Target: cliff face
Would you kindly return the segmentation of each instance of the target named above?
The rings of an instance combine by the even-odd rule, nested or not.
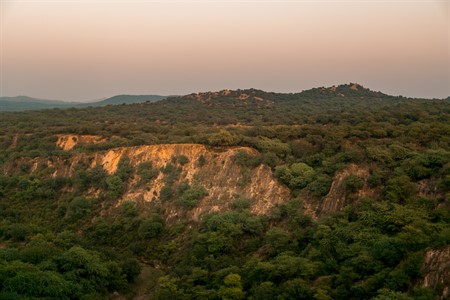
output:
[[[440,249],[433,249],[426,251],[425,258],[422,270],[425,276],[423,278],[419,283],[420,286],[428,288],[435,290],[442,289],[442,292],[439,299],[447,299],[450,295],[450,245]]]
[[[248,168],[238,164],[234,158],[238,152],[243,151],[250,157],[258,154],[255,149],[243,147],[232,147],[211,149],[199,144],[165,144],[115,148],[105,152],[87,153],[77,153],[66,159],[58,157],[46,158],[37,158],[25,162],[31,165],[30,172],[34,172],[43,166],[51,170],[51,177],[71,177],[79,167],[90,169],[101,166],[108,175],[112,176],[117,172],[119,163],[123,158],[127,158],[131,167],[131,174],[124,193],[117,201],[117,206],[124,201],[145,201],[163,207],[166,212],[166,219],[175,219],[183,215],[192,220],[199,220],[202,214],[213,211],[221,211],[229,209],[235,199],[244,199],[249,202],[251,212],[258,214],[265,214],[274,206],[290,199],[290,192],[288,188],[276,181],[269,166],[260,165],[255,168]],[[160,199],[161,189],[166,185],[169,175],[161,171],[170,164],[178,170],[175,178],[171,178],[173,187],[182,183],[191,186],[201,186],[207,191],[207,195],[193,208],[186,210],[170,201],[165,202]],[[157,172],[157,176],[143,183],[137,171],[140,164],[151,162],[151,168]],[[72,136],[64,137],[65,144],[58,138],[58,145],[63,148],[69,147],[72,143]],[[12,174],[18,170],[17,166],[24,162],[18,161],[15,166],[11,165],[3,173]],[[85,192],[88,197],[97,196],[103,191],[90,191]],[[174,163],[178,157],[183,157],[183,163]],[[81,140],[79,136],[77,141]]]
[[[333,179],[331,187],[328,193],[324,199],[321,205],[315,208],[320,212],[321,215],[325,215],[342,210],[351,201],[347,192],[345,191],[344,182],[347,177],[351,175],[356,176],[361,179],[363,183],[362,187],[358,189],[354,196],[358,199],[366,197],[371,197],[375,195],[376,191],[368,186],[367,181],[369,174],[369,168],[367,167],[359,166],[354,164],[350,164],[343,170],[336,173]]]
[[[195,208],[187,212],[187,217],[197,221],[203,213],[214,211],[220,211],[228,209],[233,199],[241,198],[249,200],[251,204],[250,209],[253,213],[260,214],[267,213],[270,208],[289,199],[290,195],[288,188],[282,185],[273,177],[271,169],[265,165],[260,165],[254,169],[246,170],[235,162],[234,157],[239,151],[244,151],[251,155],[256,155],[256,151],[250,148],[240,147],[229,148],[220,150],[211,150],[202,145],[192,144],[176,144],[172,145],[154,145],[114,149],[102,154],[95,154],[90,165],[91,169],[100,164],[110,176],[117,171],[117,167],[122,157],[128,157],[132,167],[136,169],[140,163],[151,162],[154,169],[161,169],[171,163],[174,158],[182,156],[187,158],[187,162],[180,166],[180,175],[176,178],[175,183],[187,182],[190,186],[203,186],[208,194]],[[145,186],[139,188],[135,183],[140,180],[136,174],[130,181],[126,192],[120,201],[131,200],[142,200],[162,205],[160,198],[161,190],[165,184],[167,175],[160,172],[156,178],[147,182]],[[169,204],[163,204],[169,209],[168,218],[175,218],[182,212]],[[200,156],[203,163],[199,163]]]
[[[56,136],[58,137],[56,144],[59,148],[60,148],[66,151],[70,150],[78,144],[89,143],[99,143],[105,141],[106,139],[100,136],[92,135],[75,135],[64,134]]]

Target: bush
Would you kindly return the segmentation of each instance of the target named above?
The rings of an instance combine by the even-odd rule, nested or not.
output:
[[[400,175],[402,176],[395,177],[389,180],[388,180],[386,188],[386,196],[388,200],[398,203],[403,203],[409,199],[415,192],[415,183],[411,182],[409,177],[405,175]]]
[[[363,179],[355,175],[350,175],[346,177],[343,182],[343,186],[346,192],[350,193],[354,193],[356,192],[364,186],[364,182]]]
[[[185,164],[189,163],[189,161],[188,157],[184,155],[182,155],[178,156],[178,160],[177,158],[179,164],[181,165],[185,165]]]
[[[137,173],[141,178],[141,182],[144,183],[145,183],[157,177],[159,173],[159,171],[152,168],[152,163],[150,162],[144,162],[140,164],[139,164],[137,168]]]
[[[197,161],[197,165],[198,167],[202,167],[206,164],[206,160],[204,156],[205,155],[200,155]]]
[[[167,201],[171,199],[173,195],[173,191],[171,185],[167,185],[167,184],[163,186],[160,191],[160,200],[163,201]]]
[[[141,267],[137,260],[133,258],[127,258],[120,264],[123,274],[125,274],[126,278],[129,283],[133,283],[137,277],[140,273],[142,268]]]
[[[195,207],[198,203],[201,200],[208,195],[208,193],[204,187],[200,186],[195,186],[193,187],[188,189],[184,191],[180,198],[176,202],[186,207],[191,209]]]
[[[88,199],[81,197],[75,197],[69,204],[67,208],[66,214],[66,218],[71,222],[77,221],[85,216],[89,213],[92,206],[92,205]]]
[[[163,229],[163,225],[161,221],[157,219],[151,218],[147,219],[141,220],[138,230],[139,237],[143,239],[150,239],[159,236]]]
[[[332,181],[333,181],[331,177],[325,174],[321,174],[316,177],[309,185],[308,183],[308,188],[314,196],[318,197],[322,197],[328,194],[329,191],[331,187]]]
[[[113,199],[116,199],[120,197],[123,193],[125,189],[125,185],[121,178],[118,176],[111,176],[113,177],[109,177],[106,179],[106,183],[108,188],[108,196]]]
[[[283,182],[293,189],[302,189],[306,187],[313,179],[315,173],[313,168],[304,163],[295,163],[287,167],[286,165],[275,167],[275,175]]]

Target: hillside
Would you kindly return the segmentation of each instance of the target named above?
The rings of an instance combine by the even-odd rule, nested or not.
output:
[[[83,103],[81,102],[70,102],[55,100],[49,100],[33,98],[24,96],[10,97],[0,97],[0,111],[19,111],[36,110],[60,108],[59,109],[81,107],[94,107],[110,105],[116,105],[149,102],[155,102],[166,98],[166,96],[150,95],[118,95],[100,101]]]
[[[449,298],[448,254],[450,247],[450,102],[446,100],[411,99],[386,95],[355,84],[313,89],[293,94],[273,93],[252,89],[198,93],[151,102],[101,107],[88,107],[0,114],[0,299],[38,298],[79,299],[84,297],[96,299],[440,299]]]
[[[92,107],[111,105],[115,105],[128,104],[148,102],[154,102],[162,100],[168,97],[164,96],[152,95],[118,95],[100,101],[80,104],[79,107],[94,106]]]
[[[50,100],[40,99],[23,96],[19,96],[15,97],[0,97],[0,111],[12,111],[35,110],[43,109],[60,108],[66,108],[78,105],[80,103],[72,102],[66,102],[55,100]]]

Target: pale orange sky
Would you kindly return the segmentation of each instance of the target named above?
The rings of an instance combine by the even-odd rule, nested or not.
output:
[[[42,98],[72,100],[89,100],[120,94],[184,94],[192,92],[253,87],[269,91],[296,92],[314,87],[353,82],[394,95],[441,98],[450,96],[450,34],[449,1],[424,0],[420,1],[274,1],[188,1],[83,1],[50,0],[46,1],[1,1],[2,62],[1,95],[6,96],[25,95]]]

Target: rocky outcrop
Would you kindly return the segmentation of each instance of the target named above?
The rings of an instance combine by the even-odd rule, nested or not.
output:
[[[373,196],[376,192],[367,185],[367,180],[369,176],[369,168],[360,166],[354,164],[350,164],[343,170],[335,174],[331,187],[328,194],[327,194],[319,208],[321,215],[326,215],[330,213],[335,212],[342,210],[345,206],[349,204],[348,194],[345,190],[344,186],[344,181],[348,176],[352,175],[356,176],[360,178],[364,181],[364,185],[355,193],[355,196],[360,199],[361,198]]]
[[[71,159],[64,161],[55,160],[48,165],[55,169],[53,176],[71,177],[78,166],[84,166],[89,169],[100,166],[110,175],[114,175],[122,158],[128,158],[131,166],[134,171],[128,185],[127,190],[118,203],[125,201],[146,201],[165,206],[168,218],[176,218],[185,212],[189,219],[198,220],[203,213],[214,211],[221,211],[229,209],[234,199],[247,199],[250,203],[250,211],[256,214],[264,214],[277,204],[284,202],[290,198],[290,192],[288,188],[277,181],[274,177],[271,168],[265,165],[260,165],[255,168],[251,169],[239,165],[234,158],[239,151],[244,151],[250,156],[257,155],[257,151],[251,148],[245,147],[208,148],[203,145],[195,144],[168,144],[164,145],[151,145],[132,147],[121,147],[112,149],[108,151],[89,154],[82,153],[74,155]],[[207,190],[208,194],[195,208],[186,212],[182,211],[174,205],[160,202],[160,193],[166,181],[166,175],[160,172],[157,177],[142,185],[138,176],[135,171],[141,163],[150,162],[154,170],[161,170],[182,155],[186,160],[184,164],[176,164],[180,170],[174,184],[186,182],[191,186],[202,186]]]
[[[58,147],[66,151],[70,150],[78,144],[89,143],[95,143],[93,144],[100,143],[106,141],[106,139],[100,136],[92,135],[78,135],[62,134],[57,136],[58,138],[56,144]]]
[[[261,165],[251,170],[245,170],[235,162],[234,157],[239,151],[244,151],[251,155],[258,154],[254,149],[243,147],[236,147],[212,150],[207,148],[203,145],[191,144],[176,144],[174,145],[156,145],[113,149],[102,155],[96,155],[91,165],[92,168],[100,164],[110,174],[114,174],[122,157],[128,157],[132,166],[136,168],[140,163],[151,162],[154,169],[160,169],[172,162],[173,158],[183,156],[187,158],[187,163],[181,166],[181,171],[177,180],[178,184],[183,181],[187,182],[192,186],[202,186],[207,190],[208,194],[195,208],[187,213],[187,217],[197,221],[203,213],[213,211],[220,211],[228,209],[233,199],[241,198],[248,199],[251,203],[250,210],[256,214],[263,214],[268,212],[270,208],[289,199],[290,195],[288,188],[280,184],[273,176],[271,169],[265,165]],[[126,193],[121,200],[141,200],[158,203],[161,190],[165,183],[165,175],[160,172],[157,178],[147,183],[145,187],[136,190],[131,185]],[[175,218],[181,212],[173,207],[169,213],[169,218]],[[200,156],[205,163],[199,164]]]
[[[419,286],[436,290],[442,290],[441,296],[439,295],[438,299],[448,299],[450,295],[450,244],[444,247],[439,249],[432,249],[427,251],[425,255],[424,263],[422,267],[422,271],[424,275],[423,279],[419,282]]]

